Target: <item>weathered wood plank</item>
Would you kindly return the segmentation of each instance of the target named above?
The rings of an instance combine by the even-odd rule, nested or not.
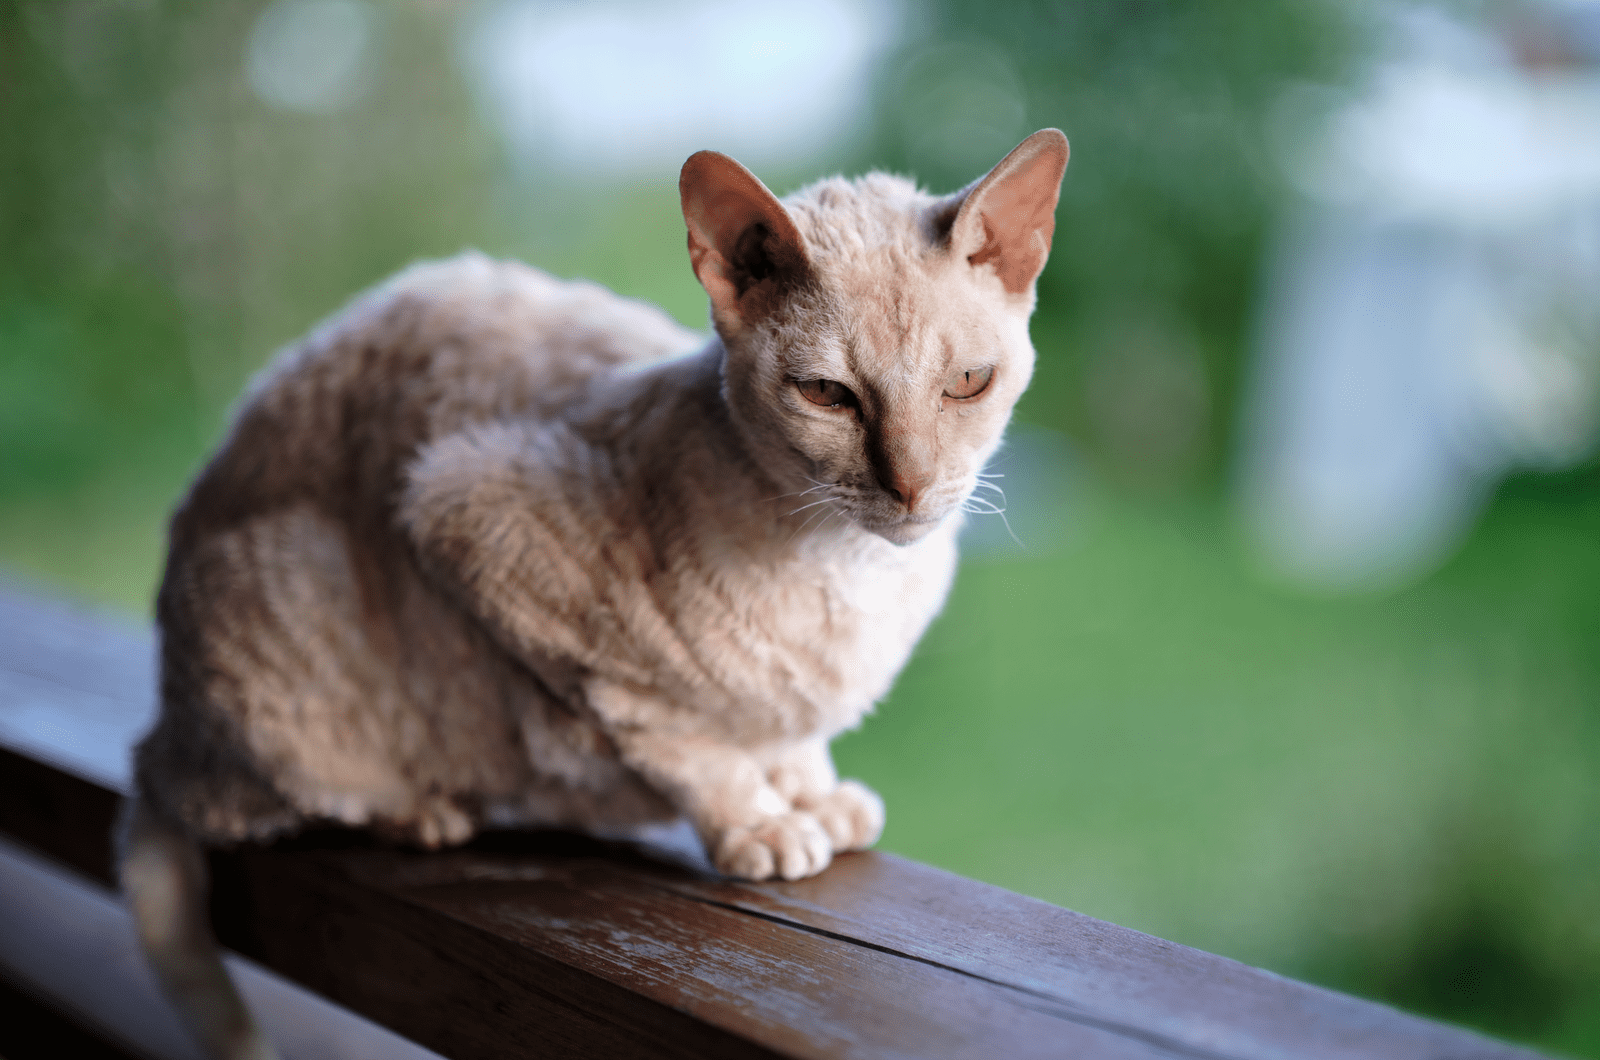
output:
[[[1213,1054],[1160,1048],[1131,1036],[1065,1019],[1007,988],[835,938],[679,896],[650,882],[686,873],[570,836],[524,836],[516,853],[470,849],[435,855],[379,850],[248,852],[233,871],[246,888],[246,915],[217,917],[231,945],[431,1047],[458,1057],[499,1055],[508,1027],[574,1056],[1009,1057],[1090,1056],[1141,1058]],[[404,966],[405,983],[382,980],[376,969]],[[606,1037],[591,1046],[597,1023]]]
[[[736,884],[626,845],[539,833],[487,836],[465,849],[436,854],[387,849],[350,834],[312,836],[271,850],[242,850],[214,856],[214,922],[232,947],[444,1054],[467,1059],[532,1051],[579,1056],[833,1057],[964,1056],[1455,1058],[1532,1056],[1482,1037],[1283,978],[885,854],[847,856],[817,879],[784,884]],[[71,640],[97,635],[92,620],[52,625],[51,610],[0,595],[0,739],[23,752],[0,755],[0,829],[101,879],[110,866],[103,852],[118,781],[104,749],[51,745],[49,733],[84,713],[106,732],[138,730],[149,717],[149,642],[134,632],[113,630],[75,661]],[[7,688],[23,688],[26,716],[8,720]]]
[[[1304,1047],[1321,1056],[1432,1055],[1443,1045],[1435,1024],[1060,908],[888,855],[842,860],[835,870],[813,879],[754,888],[691,881],[672,884],[686,895],[889,949],[899,954],[1009,986],[1073,1013],[1073,1017],[1178,1048],[1203,1049],[1230,1056],[1261,1056]]]
[[[11,978],[43,1006],[95,1038],[158,1060],[202,1060],[164,999],[139,950],[136,932],[126,911],[111,890],[0,835],[0,976]],[[320,1060],[439,1060],[434,1054],[237,956],[225,958],[247,1002],[289,1059],[314,1057]],[[17,1060],[5,1045],[8,1025],[0,1020],[0,1055]],[[64,1048],[51,1056],[75,1055]]]
[[[364,852],[251,852],[213,857],[218,933],[229,946],[455,1060],[522,1055],[587,1057],[768,1058],[774,1054],[607,981],[572,968],[501,935],[457,922],[393,893],[361,886],[346,868]]]
[[[121,795],[0,745],[0,832],[48,855],[96,882],[114,887],[112,835]]]

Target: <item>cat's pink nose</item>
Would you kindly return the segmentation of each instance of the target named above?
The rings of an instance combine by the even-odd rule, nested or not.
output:
[[[916,423],[907,424],[890,420],[878,430],[869,450],[877,480],[884,491],[904,505],[908,513],[913,512],[919,499],[933,483],[937,474],[937,449],[927,436],[929,432]]]
[[[904,505],[908,512],[914,511],[918,499],[926,490],[933,480],[933,474],[925,472],[916,472],[908,473],[896,468],[882,482],[884,489]]]

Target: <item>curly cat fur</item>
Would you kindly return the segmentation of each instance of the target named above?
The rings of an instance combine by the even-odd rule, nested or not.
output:
[[[882,803],[862,784],[837,780],[826,745],[880,700],[945,599],[955,570],[958,515],[1033,369],[1027,322],[1050,234],[1067,141],[1053,130],[1032,136],[982,182],[942,200],[890,175],[822,181],[780,202],[734,161],[702,152],[685,164],[683,186],[692,263],[711,297],[715,335],[707,342],[651,307],[478,254],[413,267],[357,301],[276,360],[252,386],[230,435],[174,517],[157,614],[162,639],[161,720],[136,751],[137,801],[125,877],[154,959],[170,984],[190,974],[154,912],[166,878],[139,857],[170,842],[264,840],[323,820],[368,827],[429,847],[463,841],[485,824],[545,824],[611,830],[686,815],[721,871],[754,879],[820,872],[835,852],[869,846],[882,830]],[[949,371],[992,366],[989,388],[973,401],[939,396]],[[812,405],[795,386],[805,379],[839,380],[855,397],[851,408]],[[237,1020],[209,1036],[217,1053],[247,1055]]]

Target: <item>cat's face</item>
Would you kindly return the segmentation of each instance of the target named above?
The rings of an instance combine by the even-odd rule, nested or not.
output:
[[[1013,304],[994,277],[936,256],[912,261],[887,253],[833,269],[819,261],[815,288],[795,293],[768,326],[741,337],[738,355],[727,358],[726,383],[729,402],[774,477],[796,489],[791,510],[819,528],[838,515],[895,543],[909,543],[927,534],[970,496],[1032,372],[1034,352],[1027,333],[1028,304]]]
[[[785,516],[819,528],[842,517],[897,544],[924,537],[970,496],[1033,369],[1034,352],[1026,330],[1037,276],[1049,247],[1057,191],[1066,159],[1066,139],[1052,129],[1029,138],[982,181],[948,199],[934,199],[897,178],[874,175],[855,182],[825,181],[779,204],[753,176],[723,156],[696,155],[685,167],[683,184],[692,260],[712,299],[714,321],[726,347],[724,394],[751,452],[795,502]]]

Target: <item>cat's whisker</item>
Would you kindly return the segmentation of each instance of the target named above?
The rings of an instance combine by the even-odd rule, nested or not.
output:
[[[975,474],[978,479],[997,479],[1006,477],[1003,473],[990,473],[980,472]]]
[[[1008,534],[1015,543],[1022,547],[1026,547],[1012,528],[1006,515],[1006,509],[996,505],[984,498],[968,497],[961,507],[962,511],[972,514],[999,516]],[[981,504],[985,507],[970,506]]]
[[[802,524],[791,537],[791,541],[801,533],[805,531],[816,518],[820,515],[824,516],[823,522],[825,525],[828,510],[818,512],[814,513]]]
[[[815,493],[819,490],[829,488],[830,484],[824,483],[818,483],[815,485],[805,490],[792,492],[778,495],[771,497],[762,499],[761,503],[767,503],[788,498],[801,497]],[[816,481],[808,478],[808,481]]]
[[[969,514],[988,515],[998,515],[1006,529],[1007,533],[1015,543],[1022,547],[1026,547],[1012,528],[1006,515],[1006,508],[1002,505],[997,505],[989,499],[969,495],[962,504],[961,509]],[[1001,497],[1003,503],[1004,497],[1002,492]]]
[[[835,509],[823,508],[818,511],[813,512],[805,521],[801,523],[791,535],[788,543],[792,543],[798,535],[806,529],[818,515],[830,513]],[[805,507],[816,507],[817,504],[827,504],[835,499],[830,497],[811,505]],[[796,509],[798,511],[805,509]]]
[[[817,506],[831,503],[835,498],[830,496],[810,503],[797,508],[787,514],[791,517],[796,515],[800,512]]]
[[[1003,489],[997,485],[989,482],[980,481],[975,484],[976,488],[988,489],[999,496],[1002,506],[1006,503],[1006,497]]]
[[[1026,547],[1011,527],[1003,509],[994,514],[998,514],[1010,537],[1020,547]]]

